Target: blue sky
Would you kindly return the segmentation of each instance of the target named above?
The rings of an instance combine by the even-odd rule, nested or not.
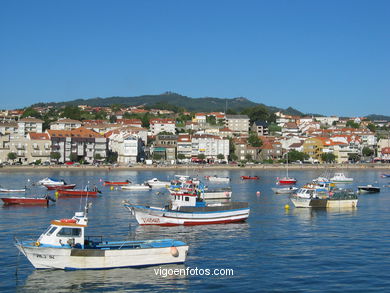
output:
[[[82,98],[155,94],[171,91],[193,97],[211,96],[225,98],[246,97],[253,101],[284,108],[291,106],[305,112],[354,116],[374,113],[390,115],[390,1],[334,1],[290,0],[248,1],[208,0],[186,1],[182,0],[146,1],[101,1],[95,0],[35,1],[2,0],[0,4],[0,90],[1,108],[24,107],[37,102],[61,101]]]

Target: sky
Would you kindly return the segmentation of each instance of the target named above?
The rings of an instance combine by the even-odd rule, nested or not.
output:
[[[330,0],[271,0],[265,1],[231,0],[149,0],[139,1],[125,0],[103,1],[97,0],[35,1],[1,0],[0,8],[0,108],[12,109],[25,107],[37,102],[53,102],[85,98],[158,94],[169,91],[192,97],[215,97],[226,98],[245,97],[252,101],[283,108],[291,106],[305,113],[320,113],[325,115],[360,116],[375,114],[390,115],[390,1]]]

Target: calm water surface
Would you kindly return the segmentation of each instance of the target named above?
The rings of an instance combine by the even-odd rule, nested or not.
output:
[[[380,194],[364,195],[359,197],[358,209],[336,210],[295,209],[285,195],[274,195],[270,189],[275,186],[275,178],[284,175],[282,171],[235,170],[231,171],[198,171],[199,176],[210,175],[231,176],[234,200],[250,202],[251,214],[246,223],[192,227],[140,227],[120,203],[124,200],[139,203],[163,205],[169,196],[156,194],[156,190],[140,192],[113,190],[101,186],[100,180],[120,180],[128,179],[138,183],[156,177],[162,180],[171,179],[176,172],[158,171],[76,171],[0,173],[0,185],[9,188],[19,188],[27,184],[27,180],[34,182],[47,176],[62,178],[81,187],[89,182],[98,184],[104,193],[101,198],[91,199],[93,206],[90,211],[90,225],[88,229],[90,235],[103,235],[111,239],[148,239],[173,238],[187,242],[191,248],[185,265],[167,265],[160,268],[234,269],[234,276],[158,276],[155,272],[158,267],[93,271],[59,271],[35,270],[23,255],[19,255],[13,244],[13,236],[24,238],[37,238],[46,228],[52,219],[69,218],[84,204],[78,199],[59,199],[55,205],[48,207],[15,207],[0,206],[0,292],[112,292],[116,291],[137,292],[143,291],[150,292],[241,292],[245,291],[270,292],[381,292],[390,291],[390,188],[383,187]],[[381,186],[390,184],[390,179],[380,179],[380,171],[347,171],[347,175],[356,178],[351,187],[369,183]],[[290,171],[301,185],[320,175],[321,171]],[[240,175],[259,175],[261,180],[240,181]],[[34,187],[30,193],[43,194],[44,188]],[[288,210],[283,209],[286,204],[292,207]],[[261,192],[260,196],[256,195],[257,190]]]

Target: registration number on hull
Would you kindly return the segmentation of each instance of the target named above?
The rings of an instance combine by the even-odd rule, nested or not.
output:
[[[153,224],[160,223],[160,219],[158,218],[142,218],[142,221],[146,224]]]

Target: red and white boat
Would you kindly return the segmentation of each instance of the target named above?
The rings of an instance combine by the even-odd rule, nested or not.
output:
[[[120,186],[127,185],[131,183],[131,181],[127,180],[125,181],[104,181],[103,185],[106,186]]]
[[[183,225],[187,226],[196,225],[219,224],[224,224],[245,221],[249,216],[250,211],[248,203],[244,202],[229,202],[207,203],[201,199],[198,195],[189,193],[184,193],[177,195],[173,195],[170,204],[163,208],[138,205],[133,205],[125,201],[124,206],[133,214],[140,225],[148,225],[171,226]]]
[[[63,190],[59,189],[61,190],[57,190],[59,197],[84,197],[82,196],[89,197],[97,197],[99,193],[102,193],[96,189],[97,190]]]
[[[4,197],[0,199],[3,201],[4,205],[49,205],[49,200],[54,200],[47,196],[43,197],[9,197],[6,198]]]
[[[277,184],[284,185],[291,185],[296,184],[297,180],[294,178],[289,177],[285,177],[281,178],[277,177]]]
[[[244,180],[257,180],[261,178],[257,176],[256,176],[241,176],[241,179]]]
[[[70,189],[74,189],[76,185],[76,184],[57,185],[47,184],[43,185],[49,190],[59,190]]]

